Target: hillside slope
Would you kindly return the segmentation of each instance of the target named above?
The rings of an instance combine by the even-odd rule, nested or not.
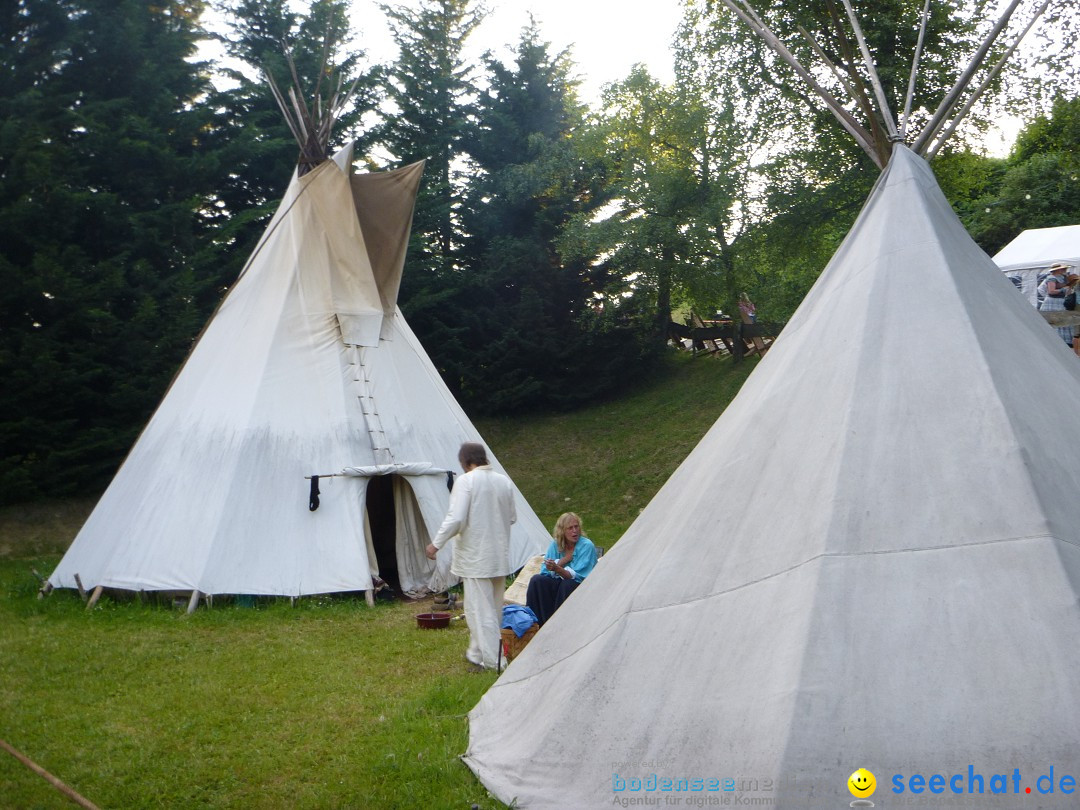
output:
[[[560,513],[573,510],[581,516],[586,534],[598,544],[610,548],[725,409],[757,362],[749,358],[737,366],[729,359],[683,355],[667,357],[661,374],[639,382],[633,394],[564,414],[478,420],[475,424],[546,526],[551,527]]]

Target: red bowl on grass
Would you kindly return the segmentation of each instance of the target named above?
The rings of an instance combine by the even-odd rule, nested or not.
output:
[[[416,617],[418,627],[425,629],[440,629],[447,628],[451,619],[452,614],[444,612],[418,613]]]

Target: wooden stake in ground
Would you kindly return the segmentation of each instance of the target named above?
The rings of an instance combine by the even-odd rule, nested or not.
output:
[[[9,753],[31,770],[43,777],[68,798],[87,810],[100,810],[97,806],[31,760],[4,740],[0,739],[0,747]]]
[[[31,571],[33,575],[37,578],[40,584],[37,596],[38,600],[42,599],[50,593],[53,588],[52,584],[48,582],[47,578],[40,574],[36,569],[32,568]]]
[[[92,594],[87,603],[86,609],[91,611],[98,601],[103,591],[103,585],[98,584],[92,592]]]

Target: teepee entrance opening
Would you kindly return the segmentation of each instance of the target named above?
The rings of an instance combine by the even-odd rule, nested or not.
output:
[[[366,489],[365,502],[372,544],[380,577],[390,585],[397,594],[401,592],[396,552],[396,524],[393,475],[380,475],[369,479]]]
[[[368,550],[378,570],[378,576],[390,585],[396,592],[406,596],[412,596],[429,591],[436,564],[426,558],[425,550],[430,538],[417,495],[408,477],[394,473],[372,475],[367,479],[363,498]]]

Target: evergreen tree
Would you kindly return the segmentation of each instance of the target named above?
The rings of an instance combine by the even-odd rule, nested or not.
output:
[[[641,345],[632,321],[597,311],[605,280],[594,272],[595,256],[566,257],[557,249],[560,236],[573,217],[589,217],[604,201],[602,163],[590,159],[580,147],[584,126],[584,107],[577,101],[574,81],[569,78],[572,65],[566,53],[552,54],[533,23],[523,30],[512,65],[504,65],[489,54],[484,59],[488,81],[478,101],[475,133],[466,143],[474,170],[463,214],[467,274],[461,282],[467,356],[456,370],[460,393],[475,409],[487,411],[542,407],[567,407],[607,391],[626,379],[625,369],[641,359]]]
[[[465,43],[484,16],[474,0],[421,0],[417,7],[380,6],[389,19],[400,57],[389,69],[386,92],[392,108],[377,133],[380,144],[391,154],[393,163],[399,166],[426,159],[425,173],[414,215],[410,266],[427,273],[454,268],[461,242],[460,219],[463,186],[462,143],[474,124],[475,85],[462,53]]]
[[[0,359],[0,491],[8,502],[103,485],[147,418],[201,323],[198,298],[206,291],[190,260],[207,229],[204,204],[215,181],[215,167],[205,143],[214,121],[204,101],[209,88],[206,67],[194,61],[202,1],[166,0],[150,5],[132,0],[26,0],[5,6],[0,79]]]
[[[381,98],[382,68],[362,69],[364,51],[353,46],[348,0],[313,0],[305,14],[294,10],[295,4],[284,0],[236,0],[228,5],[230,31],[222,37],[229,55],[243,64],[221,70],[233,87],[218,94],[214,104],[220,112],[216,135],[232,164],[216,194],[217,211],[223,217],[214,244],[228,284],[235,278],[280,200],[297,163],[297,144],[272,94],[267,74],[283,89],[293,85],[291,58],[309,104],[317,95],[325,103],[335,90],[354,88],[351,105],[339,119],[333,142],[339,147],[351,139],[357,141],[356,157],[364,156],[371,142],[359,129],[362,118],[376,108]]]
[[[373,132],[379,147],[389,154],[391,165],[406,165],[423,159],[426,163],[415,207],[409,248],[399,294],[399,304],[449,386],[459,395],[460,367],[469,362],[466,330],[461,321],[464,282],[460,252],[464,241],[461,220],[467,174],[462,143],[475,123],[474,103],[477,91],[462,51],[468,39],[483,18],[483,11],[474,0],[422,0],[414,6],[379,6],[388,18],[400,55],[387,69],[385,88],[388,103],[382,123]]]

